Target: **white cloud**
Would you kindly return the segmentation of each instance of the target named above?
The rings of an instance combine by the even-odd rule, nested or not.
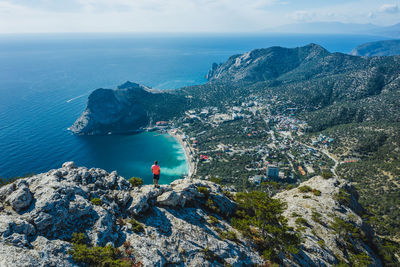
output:
[[[314,12],[313,11],[299,10],[297,11],[295,11],[290,17],[294,19],[297,22],[309,22],[313,20],[316,16]]]
[[[398,8],[397,4],[385,4],[383,5],[379,8],[380,13],[381,12],[387,13],[391,14],[394,14],[399,12],[399,6]]]
[[[153,0],[37,0],[34,6],[30,0],[0,0],[0,33],[15,32],[175,32],[241,32],[256,31],[281,25],[299,22],[336,21],[347,23],[362,23],[393,24],[398,22],[397,15],[393,12],[398,9],[397,5],[383,5],[374,0],[354,0],[334,2],[304,0],[300,3],[294,0]]]

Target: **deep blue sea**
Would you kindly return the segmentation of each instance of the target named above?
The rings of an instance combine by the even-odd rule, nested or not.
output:
[[[44,172],[54,168],[59,168],[63,162],[73,160],[79,166],[104,168],[108,171],[117,170],[119,174],[127,178],[134,176],[142,177],[146,183],[151,183],[150,167],[157,158],[162,168],[161,183],[167,183],[184,175],[188,170],[182,149],[177,141],[168,135],[160,135],[152,133],[143,133],[135,135],[107,136],[74,136],[67,130],[85,108],[87,96],[96,88],[113,88],[128,80],[159,89],[168,89],[207,82],[204,77],[213,62],[222,62],[232,55],[253,49],[274,46],[296,47],[312,43],[320,44],[332,52],[349,52],[358,45],[366,42],[384,39],[376,36],[328,35],[292,35],[244,34],[240,35],[216,34],[200,34],[196,35],[180,34],[43,34],[39,35],[0,35],[0,177],[6,178],[33,173]]]

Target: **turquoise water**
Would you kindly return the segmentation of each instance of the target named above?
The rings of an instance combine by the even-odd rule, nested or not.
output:
[[[117,170],[120,175],[128,178],[134,176],[142,177],[147,184],[152,182],[150,167],[154,160],[158,160],[162,168],[161,182],[167,183],[187,173],[187,168],[183,152],[176,140],[167,135],[157,135],[153,133],[145,133],[134,135],[82,137],[70,134],[67,130],[85,108],[86,100],[90,92],[97,88],[113,88],[127,80],[141,83],[154,88],[163,89],[178,88],[185,85],[201,84],[205,82],[205,75],[213,62],[222,62],[232,55],[253,49],[277,45],[289,47],[301,46],[312,42],[320,44],[331,51],[348,52],[361,43],[383,39],[375,36],[301,35],[160,35],[75,34],[71,35],[0,35],[0,177],[12,177],[34,172],[38,173],[60,167],[63,162],[73,160],[80,166],[104,168],[108,171]]]

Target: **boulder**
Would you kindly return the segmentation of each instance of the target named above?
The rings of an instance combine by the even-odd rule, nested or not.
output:
[[[15,211],[19,212],[27,208],[31,205],[32,199],[33,199],[32,194],[29,189],[26,185],[23,185],[13,192],[6,198],[6,202],[10,204]]]
[[[174,207],[179,206],[183,207],[185,205],[186,201],[186,200],[183,195],[183,194],[178,193],[175,191],[168,191],[170,192],[166,192],[161,195],[157,197],[157,203],[161,205],[164,205]]]
[[[68,162],[66,162],[61,166],[64,168],[70,170],[72,169],[76,169],[76,166],[74,162],[72,161]]]

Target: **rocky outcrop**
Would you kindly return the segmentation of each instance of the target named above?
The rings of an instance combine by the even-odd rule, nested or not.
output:
[[[347,182],[335,178],[327,179],[317,176],[303,183],[297,188],[279,193],[274,197],[287,202],[287,207],[283,215],[288,218],[288,224],[296,229],[300,233],[302,241],[300,248],[300,252],[294,256],[293,260],[287,259],[282,260],[289,266],[300,264],[302,266],[332,266],[341,262],[351,262],[355,255],[366,255],[370,260],[372,266],[382,266],[380,259],[371,248],[369,243],[372,239],[373,233],[371,229],[356,212],[362,212],[362,208],[357,201],[358,197],[352,185]],[[313,190],[300,190],[301,187]],[[354,266],[358,266],[358,264],[353,262]]]
[[[92,92],[88,98],[86,110],[81,115],[69,129],[72,132],[76,134],[101,135],[115,133],[128,133],[137,131],[142,127],[146,126],[153,121],[162,120],[168,120],[179,113],[186,102],[186,98],[172,93],[168,91],[160,91],[149,89],[148,87],[134,83],[127,82],[114,89],[98,89]]]
[[[0,188],[0,202],[3,208],[0,212],[0,266],[77,266],[68,252],[72,247],[70,240],[74,232],[85,233],[92,245],[102,246],[109,244],[120,248],[124,243],[132,252],[131,257],[145,266],[160,266],[170,264],[180,266],[211,266],[227,264],[246,266],[263,263],[260,256],[254,251],[253,246],[238,234],[239,240],[235,242],[221,238],[218,231],[236,231],[225,221],[235,209],[236,204],[222,194],[222,187],[207,181],[183,179],[174,181],[171,185],[163,185],[158,188],[148,185],[133,187],[122,177],[118,176],[116,172],[109,173],[101,169],[77,167],[71,162],[67,162],[61,168],[20,180]],[[206,199],[214,199],[220,211],[217,215],[205,206]],[[130,221],[133,217],[145,227],[143,232],[135,232]],[[217,218],[219,223],[213,226],[206,221],[211,215]],[[207,196],[196,189],[204,186],[208,192]],[[100,203],[92,199],[101,199]]]
[[[108,89],[98,89],[92,92],[89,96],[86,109],[70,129],[73,133],[80,134],[106,134],[109,132],[127,132],[136,130],[147,124],[149,119],[140,99],[146,97],[151,94],[149,89],[141,85],[128,82],[114,90]]]

